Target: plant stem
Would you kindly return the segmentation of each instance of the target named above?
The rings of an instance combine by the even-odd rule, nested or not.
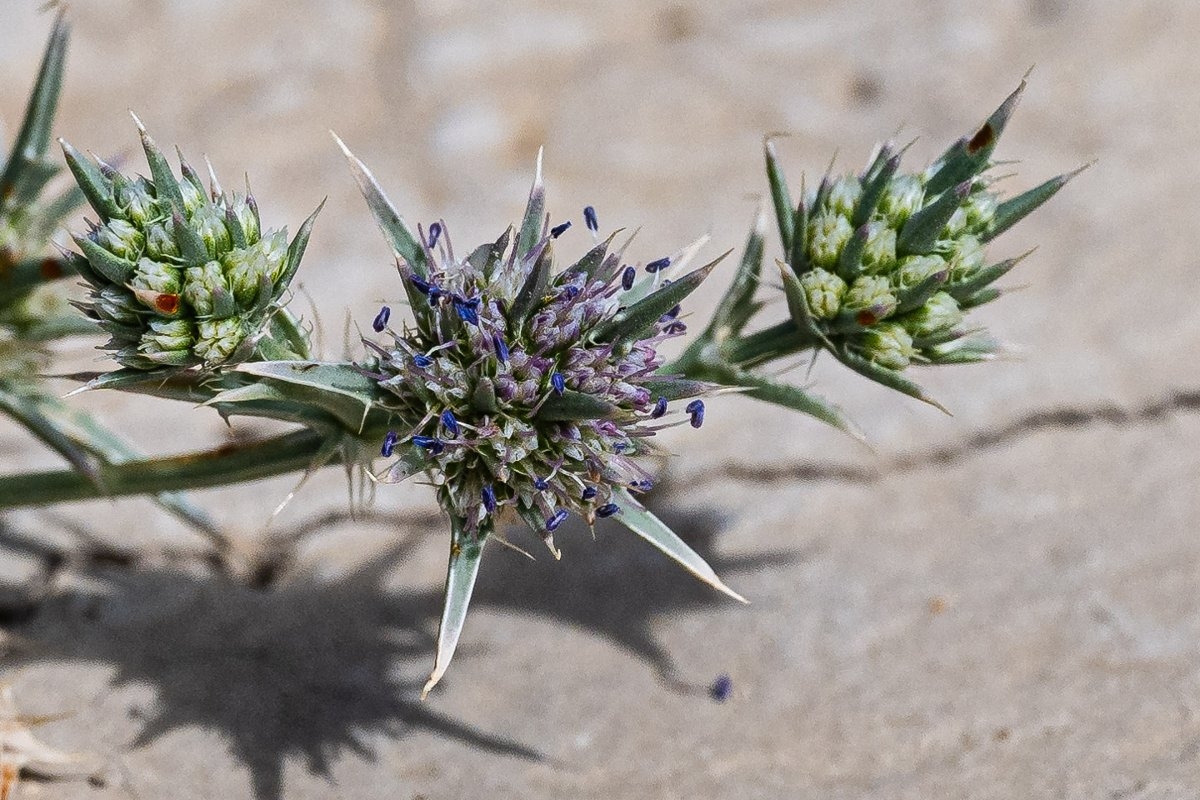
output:
[[[819,342],[802,331],[789,319],[771,327],[728,342],[721,345],[721,353],[726,362],[741,368],[750,367],[819,346]]]
[[[100,489],[85,476],[73,470],[63,470],[14,475],[0,476],[0,510],[73,501],[198,489],[245,482],[307,469],[320,449],[323,439],[316,431],[303,430],[244,445],[228,445],[209,450],[162,458],[100,465],[97,470],[97,482],[105,488]],[[338,463],[336,455],[328,463]]]

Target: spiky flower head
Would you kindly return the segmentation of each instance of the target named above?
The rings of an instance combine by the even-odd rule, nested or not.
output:
[[[422,470],[430,475],[452,526],[451,559],[437,661],[427,689],[439,680],[455,647],[484,542],[498,532],[498,519],[513,511],[543,538],[557,557],[552,534],[573,514],[591,524],[597,517],[614,517],[715,587],[731,593],[705,563],[634,498],[653,484],[642,457],[654,452],[652,437],[663,426],[704,424],[705,405],[701,397],[716,387],[704,382],[659,374],[661,344],[686,332],[679,305],[705,278],[717,262],[686,273],[683,268],[700,244],[638,267],[624,262],[624,247],[612,249],[615,232],[562,271],[555,268],[555,244],[571,224],[551,226],[546,213],[540,163],[521,226],[463,255],[457,254],[441,220],[414,236],[392,208],[367,169],[346,150],[357,180],[393,247],[414,323],[396,330],[390,310],[381,311],[372,326],[388,338],[371,346],[376,356],[367,369],[389,397],[378,404],[391,412],[393,424],[382,444],[382,455],[397,459],[380,476],[391,482]],[[595,210],[584,209],[585,226],[595,235],[599,226]]]
[[[1002,293],[991,285],[1022,260],[1016,257],[989,264],[984,246],[1053,196],[1078,171],[1060,175],[1014,198],[1002,199],[994,187],[992,152],[1024,88],[1024,82],[974,134],[959,140],[928,168],[916,173],[900,172],[902,152],[889,143],[880,146],[863,173],[827,177],[793,206],[770,141],[766,147],[768,175],[784,247],[781,271],[797,335],[781,333],[778,342],[754,341],[754,358],[785,354],[799,343],[829,349],[840,360],[869,377],[926,400],[919,388],[898,374],[911,363],[962,363],[993,358],[999,345],[966,321],[969,310],[995,299]]]
[[[387,326],[390,341],[377,349],[380,383],[394,398],[389,406],[397,418],[410,423],[389,446],[411,442],[424,452],[424,467],[433,474],[442,506],[473,536],[493,532],[496,517],[511,509],[546,539],[571,514],[589,521],[621,513],[622,492],[650,489],[652,478],[639,458],[653,452],[652,437],[661,427],[703,420],[703,402],[694,399],[713,388],[707,383],[658,376],[661,344],[686,332],[678,304],[707,276],[713,264],[670,280],[683,264],[668,256],[639,268],[623,262],[623,248],[610,252],[611,236],[563,271],[554,269],[555,238],[563,229],[549,227],[539,210],[516,236],[512,229],[463,258],[455,255],[446,225],[437,221],[422,238],[422,260],[399,263],[413,305],[415,325],[398,330]]]
[[[283,297],[300,263],[316,212],[307,219],[289,246],[286,230],[263,230],[253,194],[224,191],[209,166],[210,184],[206,190],[198,173],[179,155],[181,178],[176,178],[163,154],[136,118],[151,177],[127,176],[99,159],[90,159],[62,141],[68,165],[100,221],[73,238],[81,252],[72,261],[92,290],[83,310],[112,336],[106,347],[123,367],[142,370],[166,367],[212,366],[258,358],[301,358],[307,355],[307,341],[283,306]]]

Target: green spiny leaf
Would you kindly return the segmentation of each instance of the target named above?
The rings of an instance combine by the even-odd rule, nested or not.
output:
[[[912,215],[904,225],[897,239],[896,248],[898,256],[929,253],[934,246],[939,235],[955,212],[970,192],[972,182],[964,181],[953,188],[945,191],[934,201]]]
[[[768,137],[764,141],[764,150],[768,182],[771,190],[772,201],[775,211],[784,252],[789,253],[792,249],[796,222],[792,202],[785,178],[779,164],[772,139]]]
[[[945,289],[951,296],[960,301],[974,294],[1002,277],[1032,253],[1034,248],[1021,255],[981,269],[961,282],[956,284],[948,285]]]
[[[621,342],[637,337],[649,328],[661,317],[681,302],[702,283],[716,265],[732,251],[727,251],[712,262],[687,274],[668,285],[662,287],[622,311],[609,323],[597,329],[595,336],[598,341]]]
[[[718,342],[740,333],[751,318],[756,309],[753,298],[760,281],[763,260],[766,217],[764,210],[760,208],[756,214],[754,222],[746,242],[742,257],[732,283],[715,310],[705,333],[706,337]]]
[[[595,395],[583,393],[567,389],[561,395],[551,394],[541,406],[535,417],[540,421],[576,421],[611,417],[619,410],[615,405]]]
[[[982,238],[985,242],[996,238],[1038,208],[1052,197],[1075,176],[1090,166],[1089,164],[1050,179],[1038,186],[999,204],[993,221]]]
[[[354,155],[337,135],[333,134],[334,138],[348,162],[352,173],[376,221],[395,253],[406,261],[417,276],[424,278],[428,276],[428,267],[424,247],[414,236],[383,191],[369,169]],[[414,310],[419,306],[420,302],[413,302]]]
[[[69,27],[60,14],[56,20],[40,66],[39,73],[9,160],[0,174],[0,209],[4,208],[13,196],[22,173],[31,162],[40,161],[48,149],[53,121],[61,87],[69,33]]]
[[[1020,84],[971,137],[958,140],[938,159],[936,171],[927,183],[926,190],[929,195],[940,193],[959,183],[969,180],[987,168],[992,154],[1026,86],[1023,79]]]
[[[111,180],[104,176],[98,166],[63,139],[59,139],[67,165],[81,190],[92,207],[105,223],[111,218],[121,216],[121,210],[114,198]]]
[[[125,285],[131,280],[137,267],[133,262],[115,255],[94,242],[89,237],[76,235],[72,237],[76,244],[81,250],[92,268],[113,283],[119,285]]]
[[[712,568],[691,548],[678,537],[671,529],[637,501],[626,488],[618,488],[612,494],[621,511],[616,517],[625,527],[645,540],[681,565],[685,569],[706,584],[743,603],[749,602],[723,583]]]
[[[543,237],[543,230],[545,222],[545,195],[542,171],[542,150],[539,148],[534,179],[516,243],[516,255],[518,260],[525,259]]]
[[[314,405],[332,415],[351,431],[360,431],[368,412],[378,395],[377,383],[350,364],[288,361],[267,361],[238,364],[234,371],[288,384],[289,388],[285,393],[295,402]]]
[[[951,413],[942,404],[927,395],[919,385],[903,377],[900,372],[879,365],[845,348],[833,350],[835,357],[846,366],[864,376],[880,384],[931,405],[947,414]]]
[[[177,214],[186,219],[186,212],[180,187],[167,160],[161,150],[150,136],[140,119],[131,112],[140,135],[145,155],[150,168],[157,200],[161,202],[166,201],[174,214]]]
[[[480,535],[477,541],[464,532],[464,521],[457,518],[451,517],[452,538],[445,590],[444,605],[438,633],[434,668],[422,691],[422,698],[426,697],[443,676],[451,661],[462,631],[479,568],[486,534]]]

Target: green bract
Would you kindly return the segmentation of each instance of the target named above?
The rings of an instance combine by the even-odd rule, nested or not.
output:
[[[143,370],[164,367],[218,366],[225,363],[270,358],[304,358],[308,343],[281,301],[299,265],[316,211],[288,245],[286,231],[262,230],[254,195],[223,191],[210,167],[210,187],[206,191],[198,174],[179,156],[182,179],[176,179],[163,155],[138,120],[138,127],[152,177],[128,177],[102,161],[89,159],[62,141],[67,163],[99,219],[86,234],[73,236],[82,255],[75,255],[72,262],[91,287],[90,301],[82,307],[111,337],[106,347],[124,367]]]

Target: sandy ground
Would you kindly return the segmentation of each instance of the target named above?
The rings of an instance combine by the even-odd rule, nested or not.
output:
[[[52,745],[102,754],[101,780],[24,784],[24,796],[55,798],[779,798],[1191,798],[1200,796],[1200,512],[1193,488],[1199,456],[1195,226],[1200,65],[1193,52],[1200,5],[1184,0],[749,2],[686,4],[321,0],[263,3],[79,0],[60,130],[77,145],[107,154],[133,149],[132,107],[160,139],[209,157],[230,182],[248,171],[267,221],[294,226],[328,194],[302,275],[333,357],[342,352],[344,314],[361,321],[399,291],[382,244],[327,133],[333,127],[366,160],[410,219],[446,218],[459,242],[493,237],[520,213],[537,146],[545,144],[551,210],[565,218],[594,203],[605,226],[643,226],[638,257],[651,258],[707,230],[713,254],[740,245],[762,191],[760,136],[786,130],[780,151],[793,174],[821,172],[834,150],[848,169],[894,131],[920,137],[909,156],[916,165],[977,123],[1035,64],[1029,91],[997,155],[1020,161],[1014,191],[1094,158],[1099,164],[992,250],[1003,256],[1041,245],[1010,282],[1028,286],[981,315],[1023,358],[920,375],[956,417],[950,418],[822,364],[813,379],[854,414],[876,445],[874,454],[807,420],[736,398],[713,403],[704,430],[672,437],[676,459],[656,505],[753,604],[742,608],[705,591],[615,527],[569,531],[562,563],[492,553],[452,673],[425,704],[416,695],[430,662],[446,540],[422,486],[383,492],[374,518],[355,523],[317,518],[346,507],[339,475],[322,475],[269,531],[266,517],[291,480],[201,494],[236,543],[223,573],[203,562],[204,542],[141,500],[9,515],[0,567],[9,679],[24,712],[66,715],[36,731]],[[177,451],[228,436],[214,415],[107,394],[79,398],[149,451]],[[16,120],[49,24],[32,0],[0,0],[0,118]],[[54,464],[11,426],[0,423],[4,469]],[[733,678],[728,702],[710,700],[706,687],[722,672]],[[271,544],[314,522],[298,547]]]

